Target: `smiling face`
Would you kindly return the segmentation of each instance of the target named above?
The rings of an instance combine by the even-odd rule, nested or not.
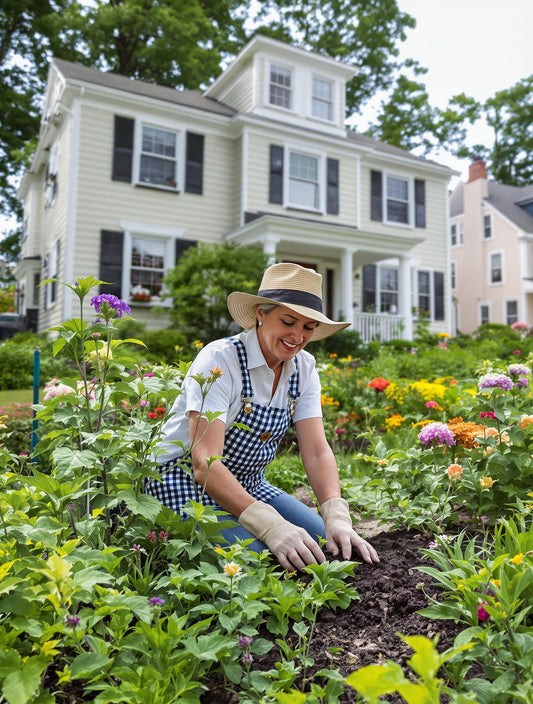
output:
[[[258,329],[258,337],[262,352],[269,367],[274,369],[282,363],[291,359],[309,342],[318,323],[314,320],[298,314],[290,309],[282,306],[277,306],[267,313],[257,307],[257,319],[263,324]]]

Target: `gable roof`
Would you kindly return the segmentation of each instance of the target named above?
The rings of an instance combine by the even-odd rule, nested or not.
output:
[[[510,186],[494,182],[488,182],[488,197],[484,200],[494,207],[522,230],[527,233],[533,233],[533,216],[528,213],[519,203],[524,202],[533,201],[533,185],[522,187],[518,187]]]
[[[232,108],[212,98],[206,97],[200,90],[180,90],[138,80],[114,73],[101,71],[60,59],[54,58],[53,63],[64,77],[72,81],[80,81],[159,100],[231,117],[236,113]]]

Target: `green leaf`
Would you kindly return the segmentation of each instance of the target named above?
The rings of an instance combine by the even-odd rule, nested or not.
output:
[[[22,670],[10,673],[5,679],[2,687],[2,691],[9,704],[26,704],[33,698],[40,686],[42,672],[46,669],[48,662],[45,657],[34,657],[27,660]]]
[[[119,501],[123,501],[131,512],[142,516],[151,522],[155,522],[156,519],[161,510],[161,502],[154,497],[147,494],[141,494],[137,497],[132,490],[125,490],[118,493],[117,497]]]
[[[93,653],[87,652],[76,657],[73,661],[70,668],[72,678],[75,679],[85,678],[90,676],[97,671],[104,669],[112,660],[104,655],[96,652]]]

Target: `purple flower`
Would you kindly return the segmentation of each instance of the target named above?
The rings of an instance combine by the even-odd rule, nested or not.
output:
[[[456,443],[453,431],[445,424],[440,422],[433,422],[426,425],[419,433],[418,438],[423,445],[429,446],[435,444],[455,445]]]
[[[107,319],[114,317],[121,317],[125,314],[129,314],[131,311],[131,307],[116,296],[111,294],[101,294],[92,298],[90,303],[95,309],[96,313],[100,313]],[[115,310],[115,314],[111,312]]]
[[[248,653],[246,653],[243,655],[242,662],[245,664],[250,664],[253,662],[253,658],[252,654]]]
[[[512,379],[507,375],[499,373],[488,373],[481,377],[478,383],[478,390],[493,388],[499,388],[503,390],[508,391],[512,389],[514,385]]]
[[[150,597],[148,600],[148,604],[151,606],[162,606],[165,602],[165,600],[159,597],[155,596],[154,597]]]
[[[66,626],[69,627],[75,628],[79,625],[81,620],[79,616],[73,615],[68,615],[66,618]]]
[[[245,648],[252,644],[253,639],[251,637],[245,636],[239,636],[238,639],[238,645],[243,648]]]
[[[527,375],[531,374],[531,370],[528,366],[521,364],[510,364],[507,369],[508,374],[516,376],[520,376]]]
[[[518,388],[524,388],[528,386],[528,379],[525,377],[520,377],[515,383],[515,387]]]

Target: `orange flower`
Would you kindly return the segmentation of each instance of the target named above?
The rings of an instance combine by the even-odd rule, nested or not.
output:
[[[523,415],[521,419],[518,424],[523,430],[533,424],[533,415]]]
[[[465,422],[462,417],[457,417],[447,422],[448,427],[454,432],[456,442],[463,447],[469,449],[474,448],[479,446],[476,440],[476,438],[483,434],[484,426],[473,422]]]
[[[458,479],[461,477],[463,470],[462,466],[458,464],[452,464],[447,468],[446,472],[448,475],[450,479]]]
[[[374,388],[378,392],[382,392],[389,386],[391,382],[381,377],[378,377],[371,379],[367,387]]]

